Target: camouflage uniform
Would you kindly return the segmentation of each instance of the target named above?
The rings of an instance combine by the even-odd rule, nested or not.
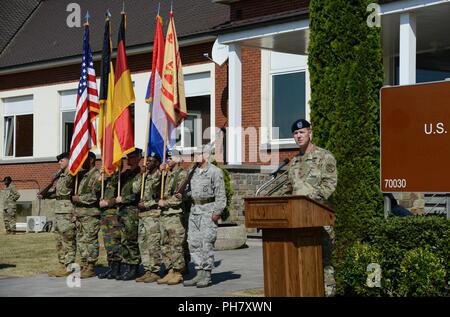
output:
[[[10,184],[9,186],[4,189],[4,214],[3,212],[5,228],[7,234],[15,232],[16,226],[16,201],[21,197],[14,185]]]
[[[150,174],[146,174],[143,198],[142,200],[146,209],[145,211],[139,211],[139,223],[138,242],[142,261],[145,271],[159,274],[161,263],[161,240],[160,217],[160,211],[158,208],[158,198],[160,194],[161,176],[161,172],[157,169]],[[140,193],[141,183],[141,177],[134,182],[134,192]]]
[[[285,193],[283,194],[303,195],[326,204],[331,205],[329,200],[337,185],[337,178],[336,161],[333,155],[328,151],[319,147],[314,146],[312,151],[304,154],[303,156],[297,155],[291,160],[288,173],[289,177],[289,182],[284,189]]]
[[[331,197],[337,185],[337,176],[336,161],[331,152],[313,145],[313,150],[301,156],[299,155],[293,158],[290,163],[288,172],[289,178],[289,182],[283,189],[283,194],[303,195],[328,205],[332,207]],[[334,292],[332,284],[334,284],[333,271],[331,264],[331,259],[332,247],[334,243],[334,231],[332,226],[325,226],[322,234],[323,256],[324,273],[326,288],[326,294],[330,296]]]
[[[106,207],[101,209],[101,229],[103,234],[104,244],[107,256],[107,262],[116,261],[121,261],[121,228],[119,216],[117,207]],[[104,196],[103,199],[106,200],[112,200],[117,196],[118,182],[119,173],[115,171],[115,173],[105,180]]]
[[[74,178],[68,171],[64,171],[57,179],[54,189],[48,192],[48,194],[43,198],[56,199],[55,206],[55,224],[56,246],[59,262],[60,263],[66,266],[75,262],[76,252],[76,229],[75,224],[72,219],[73,215],[74,207],[70,199],[72,193],[74,182]]]
[[[181,184],[187,177],[187,172],[179,166],[177,166],[167,173],[165,180],[164,195],[163,199],[167,201],[168,205],[161,209],[161,250],[164,264],[168,270],[173,269],[177,271],[182,271],[185,266],[185,262],[183,254],[183,244],[185,237],[185,229],[182,222],[182,216],[183,210],[182,208],[183,200],[175,197],[175,193]]]
[[[99,182],[100,172],[95,168],[93,168],[82,174],[81,179],[79,183],[77,195],[80,197],[80,203],[76,203],[74,213],[76,218],[77,238],[77,246],[80,252],[82,265],[85,266],[86,263],[93,264],[97,263],[99,252],[98,234],[100,227],[100,211],[98,207],[99,195]]]
[[[189,231],[188,240],[191,256],[197,270],[211,271],[214,266],[214,256],[213,251],[217,233],[217,224],[212,221],[212,216],[221,214],[226,206],[226,198],[223,172],[217,167],[207,162],[206,169],[197,168],[190,182],[191,194],[193,203],[189,218]]]
[[[141,261],[138,244],[138,232],[139,218],[137,205],[139,201],[139,192],[136,192],[133,184],[137,181],[141,179],[140,170],[141,169],[137,168],[134,170],[127,170],[121,174],[121,192],[122,202],[119,208],[119,213],[121,229],[121,250],[122,262],[127,264],[136,265],[140,264]]]

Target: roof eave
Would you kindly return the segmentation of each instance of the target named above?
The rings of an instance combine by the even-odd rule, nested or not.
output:
[[[0,68],[0,76],[15,73],[27,72],[71,65],[75,64],[80,62],[81,54],[79,55],[66,57],[45,61],[35,62],[23,65]],[[186,37],[179,40],[179,46],[182,47],[212,42],[218,37],[211,34],[204,34],[200,36],[190,37]],[[153,48],[153,44],[149,45],[147,43],[126,48],[128,57],[129,56],[137,55],[152,52]],[[93,60],[96,61],[101,60],[101,52],[93,53]],[[114,51],[112,57],[114,58],[116,54]]]

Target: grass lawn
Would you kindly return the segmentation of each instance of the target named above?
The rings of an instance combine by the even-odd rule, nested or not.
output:
[[[21,277],[41,274],[45,274],[49,271],[56,268],[58,264],[56,249],[55,233],[19,233],[15,235],[10,235],[0,234],[0,277],[10,276]],[[103,238],[99,232],[100,252],[99,260],[97,265],[106,265],[106,256],[103,244]],[[77,261],[79,264],[79,254],[77,254]]]

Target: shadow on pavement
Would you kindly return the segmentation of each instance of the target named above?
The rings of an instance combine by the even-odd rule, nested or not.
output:
[[[0,263],[0,269],[4,269],[9,268],[16,267],[16,265],[10,264],[6,264]]]
[[[219,284],[222,282],[230,280],[237,279],[241,278],[241,274],[235,274],[235,273],[231,271],[216,273],[215,274],[213,270],[212,275],[212,284],[214,285]]]

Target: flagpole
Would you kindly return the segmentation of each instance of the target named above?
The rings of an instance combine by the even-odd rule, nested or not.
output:
[[[76,174],[75,183],[75,195],[78,195],[78,173]]]
[[[118,168],[118,173],[119,171],[118,176],[118,196],[121,196],[121,173],[122,165],[122,161],[121,161]]]
[[[102,170],[101,189],[101,200],[103,200],[104,196],[104,186],[105,178],[104,180],[105,166],[104,158],[105,148],[105,139],[106,129],[105,125],[106,123],[105,116],[106,118],[105,108],[105,104],[102,106],[104,107],[103,114],[104,114],[102,119],[103,123],[102,132]]]
[[[166,152],[168,133],[168,121],[167,117],[165,121],[164,134],[164,139],[163,158],[164,168],[162,172],[161,188],[161,192],[160,199],[163,199],[164,188],[166,171]]]

